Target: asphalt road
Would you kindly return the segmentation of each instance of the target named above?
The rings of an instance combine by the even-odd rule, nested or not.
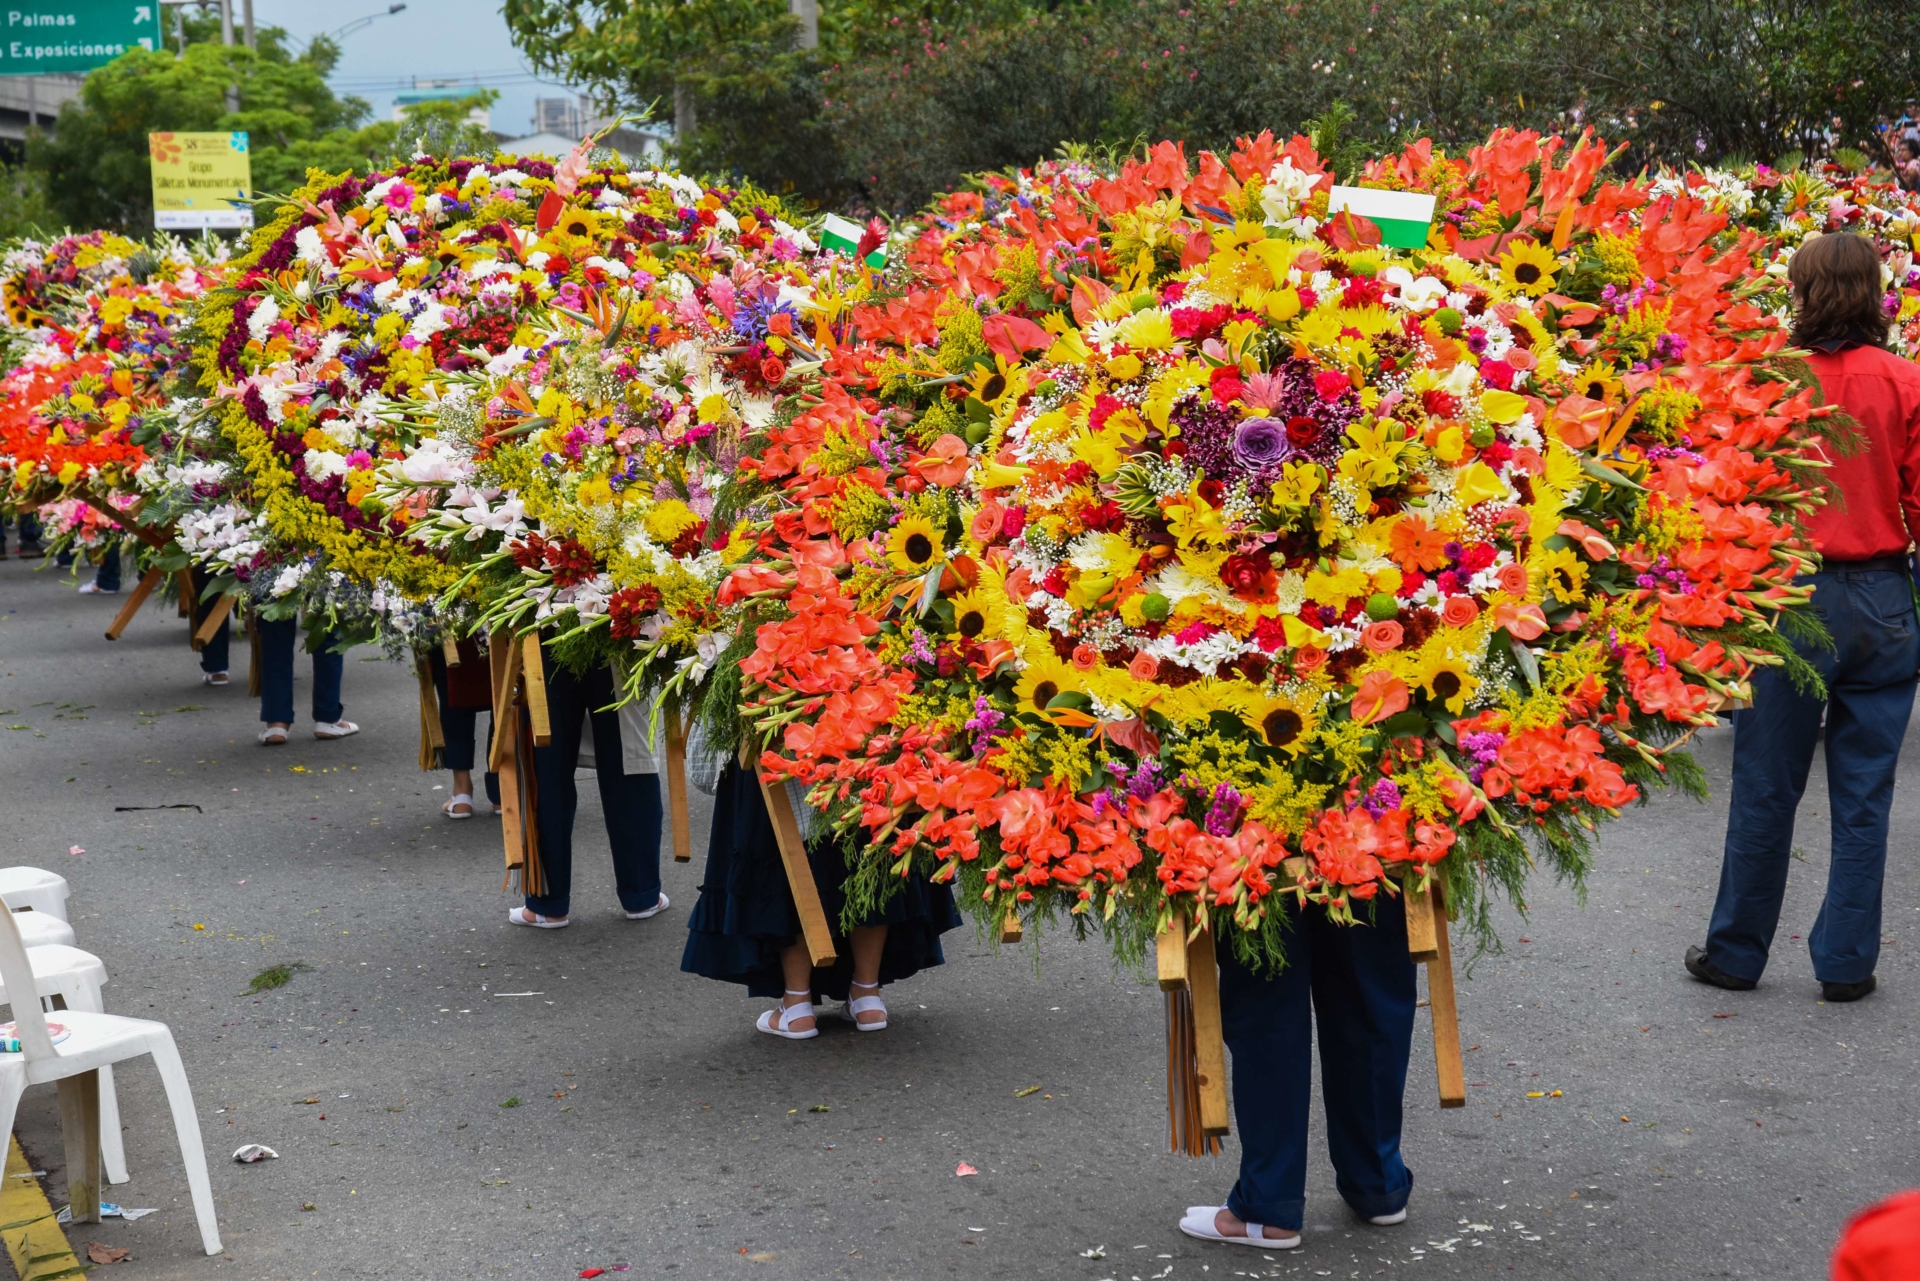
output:
[[[1586,899],[1543,881],[1529,917],[1504,921],[1505,955],[1482,958],[1460,990],[1471,1106],[1440,1111],[1421,1016],[1404,1146],[1417,1180],[1409,1222],[1387,1230],[1358,1224],[1337,1199],[1324,1157],[1313,1161],[1305,1248],[1281,1257],[1188,1241],[1175,1228],[1183,1206],[1222,1198],[1235,1165],[1166,1153],[1161,999],[1147,976],[1117,970],[1100,946],[1061,936],[1001,949],[968,932],[949,935],[949,966],[888,991],[895,1026],[871,1038],[834,1025],[813,1043],[780,1043],[751,1030],[760,1001],[678,972],[686,911],[695,898],[708,816],[695,810],[695,863],[665,868],[673,909],[641,924],[618,916],[594,789],[583,785],[574,928],[540,933],[506,926],[497,823],[443,821],[446,776],[419,772],[414,676],[367,651],[348,657],[344,701],[363,734],[334,744],[308,738],[303,673],[293,743],[262,750],[241,670],[227,690],[203,689],[179,619],[151,604],[117,645],[100,637],[118,601],[77,596],[65,576],[11,560],[0,565],[0,837],[7,861],[54,868],[71,880],[78,942],[107,963],[109,1010],[166,1020],[182,1046],[208,1145],[226,1255],[203,1257],[156,1074],[139,1063],[119,1072],[132,1181],[108,1197],[158,1214],[76,1230],[74,1239],[132,1247],[126,1277],[559,1278],[626,1262],[635,1276],[686,1278],[1061,1278],[1123,1281],[1236,1277],[1815,1278],[1850,1212],[1920,1178],[1920,1089],[1913,1073],[1920,913],[1914,792],[1897,800],[1880,994],[1853,1006],[1822,1005],[1802,943],[1824,885],[1827,805],[1816,764],[1776,963],[1758,992],[1727,994],[1688,981],[1679,956],[1702,935],[1716,877],[1724,805],[1663,798],[1610,828]],[[17,1131],[59,1205],[65,1187],[54,1091],[40,1086],[23,1103]],[[306,964],[283,989],[244,996],[253,975],[274,963]],[[1700,754],[1723,797],[1729,735],[1703,734]],[[226,1155],[248,1141],[277,1148],[279,1160],[241,1167]]]

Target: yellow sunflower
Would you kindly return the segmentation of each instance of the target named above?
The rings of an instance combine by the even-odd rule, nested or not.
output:
[[[587,209],[575,207],[565,211],[553,230],[559,234],[585,240],[594,240],[599,236],[600,222],[598,215]]]
[[[1311,697],[1278,697],[1258,695],[1243,701],[1238,710],[1243,720],[1269,746],[1297,756],[1305,748],[1319,721],[1318,701]]]
[[[887,560],[901,574],[915,574],[925,572],[944,555],[943,534],[925,517],[910,515],[905,517],[894,527],[887,540]]]
[[[1597,401],[1614,401],[1622,394],[1622,384],[1614,369],[1604,361],[1591,361],[1580,369],[1571,380],[1571,391]]]
[[[1049,703],[1061,693],[1083,689],[1083,682],[1079,673],[1074,667],[1058,658],[1049,647],[1038,645],[1029,648],[1025,656],[1026,665],[1017,684],[1015,694],[1019,711],[1044,714]]]
[[[977,366],[967,381],[968,391],[983,403],[991,407],[997,405],[1009,391],[1015,371],[1011,370],[1005,357],[995,353],[993,367]]]
[[[955,617],[955,632],[966,640],[977,640],[984,636],[990,637],[998,631],[998,611],[989,593],[975,589],[952,599]]]
[[[1466,702],[1477,690],[1478,681],[1470,674],[1467,661],[1453,654],[1431,648],[1420,657],[1416,680],[1430,698],[1444,705],[1455,714],[1463,714]]]
[[[1499,260],[1502,280],[1508,287],[1532,297],[1538,297],[1553,289],[1559,264],[1551,249],[1532,241],[1516,241]]]

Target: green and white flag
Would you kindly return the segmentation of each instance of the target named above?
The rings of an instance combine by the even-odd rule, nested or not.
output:
[[[1380,228],[1384,245],[1400,249],[1416,249],[1426,247],[1436,202],[1432,194],[1341,186],[1334,186],[1330,194],[1329,217],[1345,212],[1368,219]]]
[[[850,256],[856,253],[866,229],[859,224],[835,214],[827,214],[819,238],[823,248],[839,251]],[[877,269],[884,267],[886,260],[885,248],[883,246],[868,254],[865,260],[868,266]]]

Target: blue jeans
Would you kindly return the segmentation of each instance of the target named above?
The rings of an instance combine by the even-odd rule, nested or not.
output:
[[[230,612],[200,652],[200,666],[204,673],[216,673],[229,671],[231,618]],[[212,579],[202,568],[196,566],[191,570],[196,599],[191,621],[196,634],[217,603],[219,597],[208,595],[208,587]]]
[[[546,894],[524,898],[527,910],[550,917],[567,915],[570,908],[572,833],[578,803],[574,776],[583,728],[591,723],[598,788],[613,859],[618,896],[625,911],[641,911],[657,905],[662,890],[659,865],[663,812],[658,775],[623,773],[619,714],[604,710],[616,698],[610,670],[601,666],[580,677],[543,655],[551,736],[548,747],[534,747],[538,839]]]
[[[1297,1230],[1303,1225],[1311,1080],[1311,1025],[1317,1024],[1328,1141],[1339,1194],[1366,1218],[1395,1213],[1406,1206],[1414,1180],[1400,1153],[1403,1099],[1410,1056],[1416,997],[1415,965],[1409,956],[1403,900],[1382,895],[1375,902],[1372,924],[1361,905],[1356,926],[1333,925],[1317,907],[1294,913],[1284,931],[1287,966],[1277,977],[1259,977],[1232,957],[1230,946],[1220,948],[1220,993],[1225,1041],[1231,1052],[1234,1112],[1242,1150],[1239,1177],[1226,1206],[1244,1221]]]
[[[121,565],[122,553],[120,544],[116,541],[110,543],[103,553],[96,572],[96,584],[102,591],[117,591],[121,585]]]
[[[260,619],[255,622],[260,641],[262,700],[260,718],[265,723],[293,724],[293,664],[298,625],[295,619],[273,620]],[[315,722],[333,723],[340,719],[343,709],[340,699],[344,655],[324,650],[329,638],[316,634],[309,643],[317,649],[312,653],[313,679],[311,710]]]
[[[1828,702],[1800,694],[1777,669],[1766,668],[1754,678],[1754,706],[1734,713],[1733,782],[1722,872],[1706,945],[1709,962],[1737,978],[1758,980],[1766,965],[1787,885],[1797,806],[1804,792],[1825,706],[1827,779],[1831,822],[1831,853],[1826,898],[1808,940],[1817,980],[1851,984],[1872,976],[1878,958],[1889,816],[1899,755],[1914,701],[1920,646],[1911,579],[1902,571],[1835,568],[1812,574],[1813,606],[1834,638],[1835,649],[1802,651],[1828,685]]]

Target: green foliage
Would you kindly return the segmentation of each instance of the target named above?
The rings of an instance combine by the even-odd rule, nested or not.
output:
[[[8,240],[54,229],[58,222],[48,202],[44,179],[39,173],[29,168],[0,163],[0,240]]]
[[[522,48],[537,65],[590,85],[611,102],[677,101],[683,163],[700,170],[740,174],[821,203],[907,211],[969,172],[1030,164],[1072,141],[1104,154],[1163,137],[1217,150],[1263,129],[1337,134],[1336,164],[1420,135],[1459,149],[1499,126],[1570,130],[1589,124],[1633,148],[1626,162],[1827,153],[1833,140],[1868,148],[1877,114],[1912,97],[1920,80],[1920,7],[1903,0],[1204,0],[1055,0],[1051,3],[852,0],[822,5],[820,49],[797,51],[785,0],[506,0],[507,17]]]
[[[369,106],[358,98],[336,96],[324,80],[337,60],[338,50],[323,37],[294,54],[280,28],[260,28],[257,49],[219,44],[210,25],[190,20],[184,52],[134,50],[89,74],[79,97],[63,107],[54,136],[30,138],[26,162],[44,202],[21,215],[54,226],[109,228],[140,236],[153,228],[148,133],[160,131],[246,131],[249,135],[257,220],[270,218],[277,195],[299,188],[310,166],[329,170],[364,169],[417,149],[490,150],[491,135],[463,121],[467,111],[496,97],[490,89],[457,101],[421,103],[409,108],[405,122],[368,122]],[[0,233],[10,226],[7,185],[0,181]]]

